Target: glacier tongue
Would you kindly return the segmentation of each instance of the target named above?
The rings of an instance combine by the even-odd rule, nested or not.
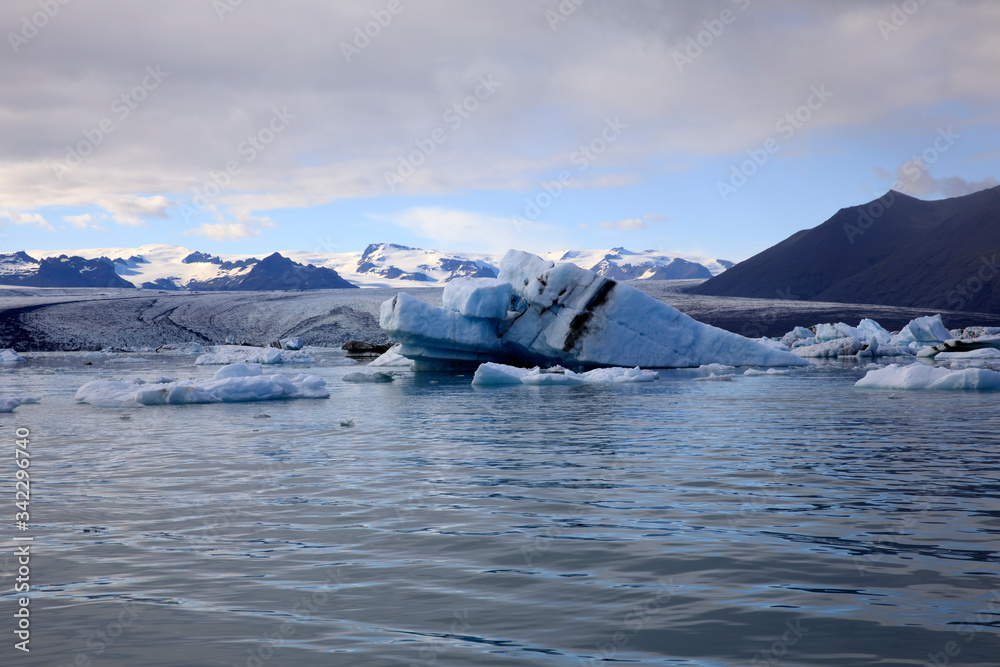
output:
[[[555,363],[573,367],[638,366],[659,368],[692,367],[714,362],[734,365],[785,366],[809,364],[799,356],[764,346],[758,342],[700,322],[630,286],[567,263],[557,265],[527,252],[510,250],[501,261],[498,280],[467,283],[457,280],[449,284],[450,295],[444,301],[446,308],[439,308],[402,293],[382,304],[380,323],[391,339],[402,344],[400,354],[416,361],[416,368],[454,368],[486,361],[535,365]],[[509,296],[510,310],[503,319],[495,317],[502,312],[500,301]],[[463,313],[480,313],[491,317],[475,317]]]

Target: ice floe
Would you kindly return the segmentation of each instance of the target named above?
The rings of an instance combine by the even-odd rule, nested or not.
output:
[[[102,407],[119,407],[125,405],[153,405],[240,402],[310,398],[330,398],[324,380],[316,375],[301,374],[291,378],[281,374],[264,375],[260,364],[240,363],[224,367],[218,370],[212,380],[196,380],[161,382],[95,380],[82,385],[76,393],[76,401]]]
[[[556,264],[529,253],[511,250],[501,259],[498,279],[459,279],[449,282],[442,297],[444,307],[437,307],[402,292],[382,305],[379,322],[391,339],[402,344],[399,354],[415,361],[417,370],[474,367],[484,362],[525,365],[561,365],[573,367],[638,367],[667,368],[693,367],[712,362],[742,365],[780,366],[809,364],[796,355],[700,322],[634,288],[570,264]]]
[[[558,366],[546,369],[537,367],[529,369],[490,362],[482,364],[476,371],[472,383],[477,386],[521,384],[528,385],[575,385],[582,384],[650,382],[659,378],[658,373],[638,368],[625,368],[615,367],[601,368],[581,373],[577,373]]]
[[[969,368],[957,370],[926,365],[920,362],[907,365],[892,364],[883,368],[869,371],[864,377],[856,382],[855,386],[865,388],[896,389],[908,390],[913,389],[946,390],[1000,390],[1000,372],[978,368]]]

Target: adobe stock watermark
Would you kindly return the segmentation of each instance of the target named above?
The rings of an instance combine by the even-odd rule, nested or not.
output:
[[[956,284],[946,297],[948,304],[954,306],[953,310],[962,310],[967,302],[984,289],[989,287],[991,283],[1000,271],[1000,260],[997,253],[993,253],[989,258],[984,255],[980,257],[981,263],[976,272],[970,276]]]
[[[559,172],[555,180],[541,182],[541,192],[525,198],[525,205],[521,213],[512,215],[511,221],[519,232],[527,225],[539,218],[544,210],[548,209],[575,180],[577,174],[583,173],[609,149],[629,126],[617,116],[613,119],[606,117],[603,129],[589,142],[582,145],[570,155],[569,162],[578,168],[574,171],[567,168]]]
[[[688,37],[682,50],[672,50],[671,56],[680,73],[684,72],[684,68],[692,64],[706,52],[722,35],[725,31],[727,26],[735,22],[738,14],[729,8],[722,10],[717,18],[704,20],[701,24],[705,27],[694,35]],[[740,11],[744,11],[750,6],[751,0],[730,0]]]
[[[280,109],[274,107],[269,121],[255,133],[247,136],[238,146],[236,152],[243,159],[233,159],[228,161],[222,170],[209,172],[208,178],[200,186],[195,188],[191,203],[181,202],[179,208],[186,221],[190,221],[191,215],[197,212],[204,212],[212,205],[212,201],[231,185],[233,178],[239,175],[244,167],[254,162],[261,153],[271,145],[278,135],[285,131],[295,117],[285,106]]]
[[[145,67],[145,74],[139,83],[113,100],[110,106],[111,114],[99,121],[95,127],[82,130],[83,139],[73,145],[67,145],[65,160],[56,162],[51,166],[59,181],[73,171],[103,143],[107,137],[119,127],[118,123],[122,123],[148,98],[150,93],[157,89],[170,74],[162,71],[160,65]]]
[[[610,639],[594,644],[601,657],[594,657],[583,663],[589,667],[596,667],[609,661],[614,661],[619,652],[625,648],[634,636],[647,627],[653,617],[662,612],[664,608],[671,600],[676,586],[672,576],[665,581],[661,581],[654,595],[651,599],[633,605],[627,609],[624,615],[622,628],[611,635]]]
[[[403,12],[405,5],[402,0],[389,0],[384,9],[370,11],[372,19],[360,26],[355,26],[352,42],[341,41],[339,45],[347,63],[351,63],[353,57],[358,55],[371,44],[373,40],[379,37],[384,29],[388,27],[396,16]],[[408,4],[413,0],[407,0]]]
[[[781,142],[773,136],[765,140],[761,146],[747,151],[748,159],[731,167],[729,181],[717,181],[716,187],[723,202],[727,201],[730,196],[745,185],[781,148]],[[809,122],[834,94],[823,85],[810,87],[810,93],[805,102],[793,111],[785,114],[775,123],[774,130],[785,141],[789,140]]]
[[[296,625],[289,620],[282,622],[276,631],[263,635],[258,642],[256,649],[245,649],[247,656],[243,663],[234,663],[234,667],[261,667],[274,656],[277,651],[282,645],[297,633]],[[303,613],[313,614],[328,603],[330,597],[327,592],[331,585],[343,585],[344,579],[339,566],[335,569],[326,571],[326,582],[314,592],[304,594],[291,609],[291,615],[296,616]]]
[[[945,128],[938,128],[937,135],[930,145],[919,155],[914,156],[901,167],[902,174],[911,182],[916,183],[932,165],[962,137],[949,126]],[[897,179],[889,193],[862,207],[854,224],[846,223],[842,226],[850,244],[854,245],[857,237],[863,235],[880,218],[886,213],[896,200],[896,192],[906,185]]]
[[[439,657],[448,651],[452,644],[446,637],[451,636],[466,634],[473,625],[477,617],[470,617],[468,609],[461,612],[454,612],[449,635],[439,636],[422,636],[419,656],[428,665],[434,665]],[[409,667],[420,667],[415,663],[410,663]]]
[[[218,18],[221,22],[225,20],[226,15],[234,11],[239,7],[243,5],[244,0],[213,0],[213,8],[216,12]]]
[[[888,41],[893,34],[897,32],[926,4],[927,0],[904,0],[903,2],[892,5],[892,10],[887,19],[881,18],[876,22],[877,26],[884,41]]]
[[[995,635],[995,626],[1000,613],[1000,589],[994,589],[988,604],[975,614],[966,616],[964,622],[956,632],[965,645],[970,644],[976,637],[979,632],[988,631]],[[959,656],[963,648],[962,644],[956,641],[949,641],[942,647],[942,651],[928,653],[925,667],[946,667],[951,664],[951,659]]]
[[[430,157],[435,154],[439,146],[447,142],[451,134],[455,132],[481,107],[482,103],[491,98],[502,84],[491,74],[481,76],[473,92],[454,104],[443,113],[442,119],[449,129],[439,126],[432,129],[426,137],[414,139],[415,149],[406,154],[397,156],[397,166],[395,170],[384,172],[385,181],[391,192],[395,192],[397,186],[401,184],[427,162]]]
[[[90,665],[106,651],[114,646],[122,636],[135,622],[139,615],[135,601],[121,601],[122,608],[114,620],[109,621],[104,627],[92,633],[86,642],[86,650],[77,653],[71,663],[61,664],[57,667],[76,667]]]
[[[20,30],[16,33],[12,31],[8,32],[8,39],[15,54],[19,54],[21,48],[37,35],[39,31],[46,27],[52,19],[59,14],[63,6],[67,5],[72,0],[37,0],[40,11],[35,12],[29,16],[23,16]]]
[[[809,628],[804,628],[801,623],[801,618],[786,622],[786,631],[766,649],[763,649],[756,654],[750,663],[752,667],[772,667],[776,665],[787,655],[790,648],[796,645],[801,638],[809,632]]]
[[[586,0],[560,0],[556,10],[549,9],[545,11],[545,16],[551,30],[556,31],[559,26],[570,18]]]

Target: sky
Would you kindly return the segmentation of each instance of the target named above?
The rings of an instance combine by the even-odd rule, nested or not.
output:
[[[997,185],[1000,150],[1000,2],[965,0],[897,0],[891,1],[681,0],[383,0],[346,2],[238,0],[4,0],[0,10],[0,253],[31,249],[126,247],[165,242],[216,254],[261,254],[279,250],[350,252],[383,241],[442,251],[496,252],[619,247],[683,253],[740,261],[845,208],[868,202],[892,188],[925,199],[960,195]]]

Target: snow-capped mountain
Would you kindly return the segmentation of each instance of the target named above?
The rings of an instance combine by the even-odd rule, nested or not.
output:
[[[244,255],[213,255],[178,246],[155,244],[132,248],[117,247],[45,251],[36,250],[0,256],[0,284],[43,284],[24,280],[35,280],[42,266],[61,267],[61,286],[113,286],[168,290],[249,290],[322,289],[352,287],[389,287],[394,288],[441,285],[460,277],[496,277],[500,257],[481,253],[461,253],[427,250],[388,243],[376,243],[359,252],[331,253],[315,251],[280,251],[262,259]],[[571,262],[609,277],[622,280],[637,279],[658,280],[684,278],[707,278],[725,271],[732,262],[693,256],[681,256],[650,250],[637,252],[617,248],[610,250],[565,250],[546,253],[544,257],[556,262]],[[65,273],[79,263],[80,276]],[[50,278],[44,286],[58,286]]]
[[[63,254],[38,260],[23,251],[11,254],[0,255],[0,284],[42,287],[107,287],[130,288],[135,286],[121,278],[110,263],[97,259],[86,259],[77,255],[71,256]]]
[[[594,251],[582,250],[574,250],[546,253],[542,257],[557,262],[571,262],[579,266],[596,272],[600,275],[617,280],[627,280],[640,279],[657,280],[710,278],[721,273],[735,264],[731,261],[693,256],[670,255],[657,250],[631,251],[619,246],[611,250]]]

